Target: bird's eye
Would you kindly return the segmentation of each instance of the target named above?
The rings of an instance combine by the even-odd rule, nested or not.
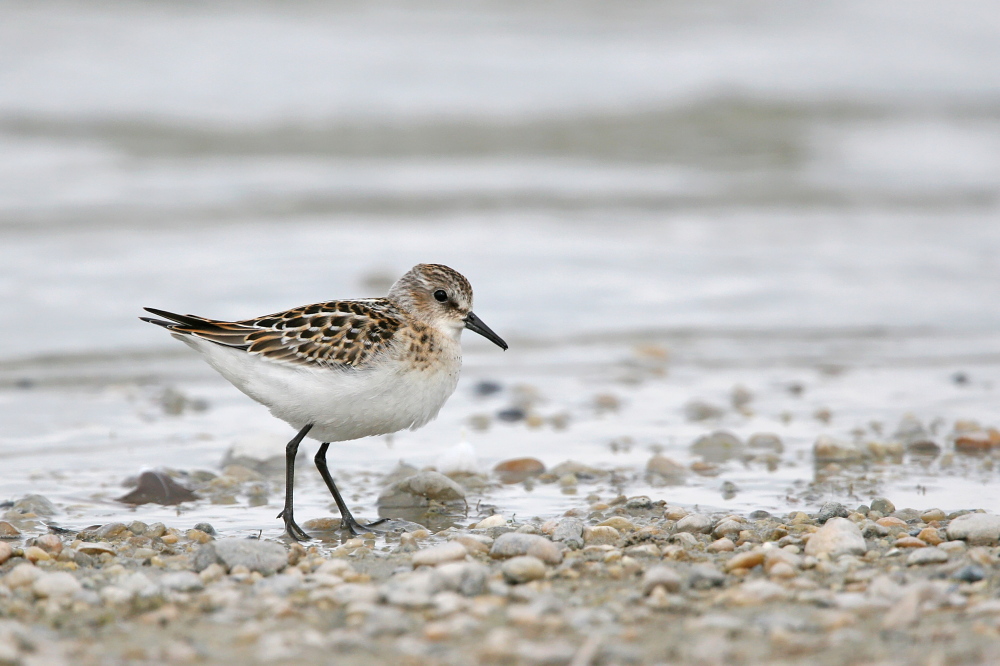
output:
[[[447,301],[448,297],[447,293],[443,290],[440,289],[435,291],[433,295],[436,300],[443,303]]]

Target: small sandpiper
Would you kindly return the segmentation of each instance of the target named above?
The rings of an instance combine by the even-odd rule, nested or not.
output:
[[[461,365],[460,335],[466,327],[506,350],[509,346],[472,312],[473,294],[469,281],[450,267],[437,264],[417,264],[393,285],[386,297],[317,303],[245,321],[221,321],[149,308],[144,309],[167,320],[140,318],[164,328],[203,355],[208,363],[242,392],[268,407],[272,414],[299,430],[286,447],[286,490],[282,517],[288,536],[299,541],[310,539],[293,518],[294,463],[300,442],[307,436],[321,442],[314,462],[341,512],[341,526],[354,534],[366,533],[373,524],[365,525],[356,522],[337,488],[326,464],[328,443],[419,428],[434,418],[457,386]]]

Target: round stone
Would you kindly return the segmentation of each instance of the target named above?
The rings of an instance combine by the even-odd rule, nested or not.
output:
[[[508,560],[502,565],[501,570],[506,581],[513,584],[520,584],[544,578],[546,573],[546,568],[544,562],[536,557],[530,556],[517,556]]]

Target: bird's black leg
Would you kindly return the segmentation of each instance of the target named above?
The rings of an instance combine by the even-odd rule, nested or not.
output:
[[[372,526],[385,522],[385,518],[366,525],[358,523],[353,517],[341,495],[329,471],[326,460],[326,453],[329,446],[329,442],[323,442],[320,447],[314,459],[316,466],[328,488],[332,494],[342,517],[341,528],[349,530],[354,535],[359,535],[370,531]]]
[[[302,440],[312,428],[314,424],[306,424],[286,446],[285,495],[284,507],[277,517],[283,518],[286,532],[293,540],[304,541],[311,539],[294,521],[293,510],[294,465],[298,447]]]

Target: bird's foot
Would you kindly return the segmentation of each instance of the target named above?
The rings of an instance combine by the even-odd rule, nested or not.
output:
[[[358,522],[349,514],[341,520],[341,529],[345,529],[355,536],[360,536],[367,533],[375,531],[374,527],[387,521],[389,519],[382,518],[367,524],[363,524]]]
[[[310,536],[306,534],[304,530],[295,522],[291,511],[284,510],[277,515],[277,518],[283,518],[284,521],[286,534],[295,541],[307,541],[312,540]]]

